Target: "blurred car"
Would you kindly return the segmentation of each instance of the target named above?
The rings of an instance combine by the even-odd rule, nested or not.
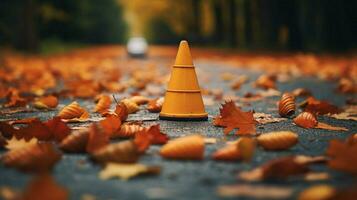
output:
[[[129,55],[129,56],[134,57],[146,57],[148,49],[148,44],[145,38],[141,37],[134,37],[130,38],[127,44],[127,51]]]

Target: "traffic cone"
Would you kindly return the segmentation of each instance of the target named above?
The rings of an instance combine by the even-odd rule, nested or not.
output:
[[[181,121],[200,121],[207,120],[208,115],[205,111],[200,88],[198,82],[194,66],[192,60],[190,50],[187,41],[183,40],[180,43],[175,63],[172,68],[171,77],[169,82],[161,112],[160,113],[160,119],[168,120]]]

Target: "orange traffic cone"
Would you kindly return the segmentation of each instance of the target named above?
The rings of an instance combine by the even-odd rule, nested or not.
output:
[[[187,121],[196,121],[207,120],[208,115],[205,111],[200,89],[197,78],[194,65],[193,64],[189,47],[187,41],[180,41],[180,44],[176,58],[175,64],[173,66],[171,76],[166,93],[164,101],[160,115],[160,119],[168,120]]]

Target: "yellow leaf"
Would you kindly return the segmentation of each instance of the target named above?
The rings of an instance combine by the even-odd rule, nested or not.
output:
[[[30,139],[32,140],[27,141],[26,142],[24,138],[20,139],[16,139],[16,137],[12,137],[11,140],[7,140],[7,144],[5,146],[6,149],[11,150],[22,148],[28,145],[36,144],[39,141],[35,138]]]
[[[118,178],[123,180],[127,180],[138,175],[143,174],[158,174],[160,171],[160,167],[154,166],[148,166],[141,164],[126,164],[108,163],[104,169],[99,173],[99,177],[104,180],[117,177]]]

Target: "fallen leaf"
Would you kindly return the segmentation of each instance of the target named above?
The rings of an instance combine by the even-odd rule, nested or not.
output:
[[[99,123],[105,133],[108,137],[113,137],[111,136],[116,135],[116,131],[117,133],[120,129],[121,125],[121,121],[119,117],[115,115],[109,115],[103,120],[99,121]]]
[[[29,117],[31,118],[27,118],[21,119],[7,121],[9,122],[7,123],[11,125],[16,124],[28,124],[34,121],[38,120],[40,119],[33,117]]]
[[[34,178],[29,184],[26,188],[22,199],[27,200],[42,200],[46,199],[57,200],[65,200],[69,199],[69,194],[66,188],[63,187],[57,184],[53,178],[53,177],[48,174],[41,174]]]
[[[333,126],[325,123],[319,122],[318,123],[315,128],[327,130],[340,131],[348,131],[348,129],[344,127]]]
[[[48,130],[52,136],[52,138],[56,140],[57,142],[61,142],[63,139],[69,135],[71,131],[67,124],[61,121],[61,118],[57,117],[53,117],[55,118],[49,120],[46,122],[43,123],[47,126]]]
[[[71,153],[82,153],[86,152],[86,148],[88,141],[89,132],[88,128],[84,129],[74,131],[64,139],[61,142],[59,146],[60,149],[66,152]]]
[[[275,132],[271,132],[259,135],[257,138],[258,144],[264,148],[266,150],[283,150],[291,148],[293,146],[298,143],[298,136],[296,133],[289,131],[279,131]]]
[[[36,100],[33,104],[34,107],[38,109],[45,109],[56,108],[58,104],[58,100],[57,97],[53,96],[49,95],[51,96],[48,96],[42,97]]]
[[[113,178],[117,178],[125,180],[127,180],[136,176],[141,175],[146,175],[159,174],[161,170],[161,168],[157,166],[148,166],[141,164],[123,164],[111,163],[107,163],[105,167],[101,172],[100,170],[99,177],[104,180],[105,180]]]
[[[262,75],[255,81],[254,85],[257,87],[259,87],[265,89],[275,89],[276,87],[276,77],[269,75]]]
[[[348,143],[349,139],[345,142],[338,140],[334,139],[332,140],[331,140],[327,149],[326,154],[331,158],[328,162],[328,166],[333,169],[342,171],[354,174],[357,174],[357,143],[349,142]]]
[[[302,156],[288,156],[275,159],[271,160],[267,162],[261,166],[254,169],[250,171],[244,171],[238,174],[239,178],[246,181],[259,181],[269,179],[283,179],[287,178],[291,176],[301,175],[305,174],[310,171],[308,167],[308,164],[325,162],[326,158],[322,157],[318,157]]]
[[[112,102],[110,96],[106,95],[100,95],[96,105],[94,109],[94,112],[103,113],[107,112],[110,107]]]
[[[239,107],[236,107],[233,101],[229,101],[222,105],[222,108],[220,108],[220,115],[216,116],[214,119],[213,124],[216,126],[221,126],[225,127],[224,132],[226,134],[227,134],[231,131],[236,128],[240,129],[236,131],[236,134],[239,135],[254,134],[255,132],[255,127],[256,121],[255,121],[253,116],[253,112],[246,112],[242,111]]]
[[[83,108],[75,101],[70,104],[64,107],[58,114],[58,115],[61,119],[65,119],[67,120],[76,118],[80,119],[84,119],[89,117],[89,113]]]
[[[5,107],[19,107],[26,106],[27,102],[27,100],[21,97],[18,90],[11,88],[9,92],[6,97],[7,101],[7,104],[6,102]]]
[[[141,134],[145,134],[149,135],[150,143],[153,144],[166,144],[169,139],[169,137],[165,134],[160,131],[160,125],[158,124],[154,125],[152,125],[149,127],[140,131],[137,133],[135,134],[137,135]]]
[[[257,185],[241,184],[238,184],[234,185],[227,185],[219,186],[217,190],[218,195],[221,197],[233,197],[237,198],[241,197],[263,199],[287,199],[292,196],[292,195],[294,191],[292,188],[286,187],[269,186],[265,185]]]
[[[314,186],[308,187],[308,188],[302,191],[299,195],[298,199],[301,200],[308,200],[312,199],[319,200],[323,200],[334,199],[331,197],[333,197],[336,191],[332,186],[326,185],[316,185]]]
[[[138,159],[141,154],[138,150],[137,146],[136,145],[133,141],[129,140],[125,141],[124,141],[107,145],[106,146],[95,151],[91,154],[92,159],[97,162],[102,163],[112,162],[123,163],[135,163]]]
[[[124,99],[120,101],[122,102],[120,103],[122,103],[126,106],[127,110],[128,113],[131,114],[136,112],[139,111],[140,107],[133,101],[129,99]]]
[[[303,88],[298,88],[294,89],[291,93],[296,97],[305,96],[311,96],[311,91],[307,90],[309,89]]]
[[[270,114],[262,113],[255,113],[253,114],[255,121],[256,121],[260,124],[261,124],[275,123],[287,120],[287,118],[280,118],[274,117]]]
[[[108,145],[109,143],[109,137],[103,130],[101,126],[95,123],[93,123],[89,128],[88,141],[87,143],[86,150],[88,153],[92,153]]]
[[[29,172],[42,172],[51,170],[56,163],[61,159],[62,154],[57,150],[53,144],[49,143],[36,143],[38,144],[26,145],[25,147],[12,150],[9,151],[4,154],[1,159],[2,163],[7,167],[12,167],[22,171]]]
[[[151,100],[149,101],[147,107],[148,111],[151,112],[156,113],[161,111],[164,101],[164,98],[162,97],[157,99]]]
[[[304,109],[304,111],[319,115],[332,114],[336,114],[341,112],[342,110],[336,106],[326,101],[322,101],[318,100],[313,97],[309,97],[301,104]]]
[[[357,106],[355,105],[351,105],[353,106],[350,106],[344,109],[344,111],[340,113],[336,114],[329,115],[327,116],[332,117],[336,119],[348,120],[352,120],[357,121]]]
[[[160,149],[160,155],[165,158],[170,159],[177,159],[198,160],[202,160],[204,155],[204,138],[200,135],[188,135],[190,136],[185,136],[171,140]]]
[[[37,142],[39,141],[35,138],[30,139],[32,140],[26,141],[24,140],[26,139],[17,139],[16,137],[12,137],[11,140],[7,140],[6,142],[7,144],[5,146],[6,149],[11,150],[22,148],[28,145],[31,145],[39,143]]]
[[[129,113],[127,107],[124,105],[126,104],[120,103],[118,105],[117,103],[114,113],[116,113],[123,123],[127,118]]]

